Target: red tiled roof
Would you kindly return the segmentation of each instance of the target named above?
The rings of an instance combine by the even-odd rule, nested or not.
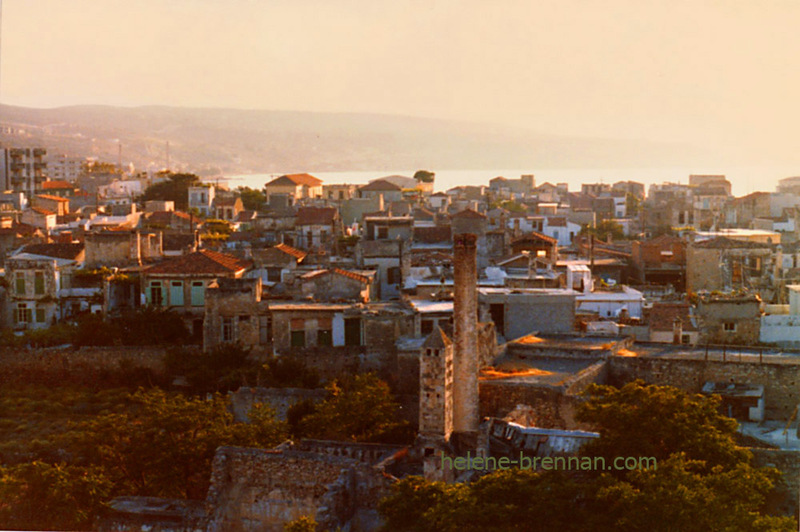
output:
[[[66,198],[64,198],[57,196],[45,194],[39,194],[35,197],[42,199],[52,201],[65,202],[70,201]]]
[[[388,181],[380,179],[370,183],[359,188],[360,191],[401,191],[402,188]]]
[[[471,209],[465,209],[451,216],[451,218],[466,218],[481,219],[485,219],[486,216]]]
[[[75,187],[67,181],[61,180],[54,180],[52,181],[45,181],[42,185],[42,190],[63,189],[74,189]]]
[[[84,250],[84,244],[80,243],[47,243],[45,244],[33,244],[25,246],[22,250],[23,253],[28,253],[36,255],[72,260],[77,260],[80,255]]]
[[[567,221],[566,217],[552,217],[548,218],[548,226],[566,227],[567,223]]]
[[[334,223],[334,220],[337,213],[337,209],[333,207],[303,207],[298,210],[295,225],[299,226],[308,225],[330,225]]]
[[[357,281],[359,281],[363,284],[369,284],[370,282],[369,277],[354,272],[336,268],[332,271],[339,275],[341,275]]]
[[[234,273],[248,268],[252,265],[251,261],[240,259],[234,256],[210,250],[202,250],[159,263],[146,269],[147,274],[219,274]]]
[[[680,318],[682,322],[682,329],[684,332],[689,331],[696,331],[697,327],[692,323],[689,304],[687,303],[666,303],[656,302],[650,311],[649,321],[651,330],[660,331],[672,331],[675,319]]]
[[[34,212],[38,214],[49,215],[55,215],[56,213],[46,209],[36,206],[34,206],[30,209]]]
[[[443,242],[452,243],[452,235],[451,226],[420,227],[415,227],[413,230],[413,240],[417,242],[430,244]]]
[[[267,187],[272,185],[277,186],[295,185],[318,186],[322,184],[322,180],[319,179],[306,173],[299,174],[289,174],[281,176],[269,182],[265,185]]]
[[[337,268],[326,270],[319,270],[303,275],[303,278],[308,279],[313,279],[328,274],[337,274],[360,282],[363,284],[369,284],[372,280],[368,277],[358,273]]]
[[[300,250],[282,243],[278,243],[274,248],[295,258],[301,260],[305,258],[307,254],[306,252]]]
[[[521,242],[530,241],[541,240],[545,241],[549,243],[556,243],[559,241],[556,239],[538,232],[533,231],[526,234],[520,236],[512,240],[511,244],[513,245]]]

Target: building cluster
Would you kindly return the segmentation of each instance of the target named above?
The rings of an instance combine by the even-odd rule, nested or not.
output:
[[[185,212],[169,201],[136,202],[147,187],[166,178],[163,174],[126,175],[111,165],[66,157],[47,158],[45,149],[5,149],[3,153],[6,190],[0,199],[0,260],[4,262],[6,285],[3,323],[17,331],[45,327],[88,311],[109,315],[150,304],[180,312],[195,337],[210,346],[229,341],[253,342],[272,352],[301,347],[372,345],[368,316],[396,315],[394,342],[408,335],[419,338],[452,321],[454,239],[459,235],[475,234],[480,319],[493,322],[499,341],[510,341],[532,332],[559,333],[574,331],[634,336],[637,340],[697,344],[795,344],[800,337],[798,215],[800,178],[782,179],[775,193],[759,192],[735,199],[724,175],[691,175],[688,184],[666,183],[649,187],[635,182],[585,184],[575,193],[565,184],[536,183],[533,175],[490,179],[488,186],[461,186],[434,194],[432,182],[396,175],[375,179],[365,185],[327,184],[308,174],[285,174],[265,184],[259,209],[245,210],[240,193],[210,184],[188,187]],[[238,316],[224,300],[235,278],[249,284],[252,301],[246,306],[240,293]]]
[[[233,341],[249,347],[254,356],[295,356],[328,377],[363,371],[376,371],[397,392],[407,418],[418,425],[418,439],[410,455],[428,478],[452,480],[470,475],[441,469],[442,457],[503,455],[519,451],[551,455],[571,452],[594,436],[572,418],[578,396],[590,383],[624,383],[637,378],[721,395],[733,414],[749,422],[787,420],[796,403],[792,386],[800,371],[797,361],[762,351],[800,343],[800,213],[800,178],[783,179],[775,193],[760,192],[736,199],[724,175],[691,175],[688,184],[666,183],[649,187],[633,182],[583,184],[579,193],[564,184],[536,183],[533,175],[490,179],[488,186],[462,186],[435,193],[432,180],[392,175],[362,185],[326,184],[310,174],[287,174],[265,183],[259,209],[245,209],[241,193],[210,184],[188,187],[185,213],[169,201],[136,202],[145,188],[165,177],[78,171],[63,157],[57,179],[48,179],[44,150],[10,150],[4,153],[6,192],[0,200],[0,250],[6,277],[2,321],[16,332],[49,326],[91,311],[109,317],[149,306],[175,311],[206,351]],[[347,459],[329,444],[303,444],[315,448],[287,448],[267,454],[222,449],[214,473],[222,479],[225,468],[282,470],[302,463],[304,474],[324,466],[333,486],[296,505],[259,477],[259,507],[230,491],[209,493],[217,509],[203,515],[222,524],[227,511],[262,524],[282,522],[318,506],[326,523],[344,526],[360,508],[330,501],[351,498],[364,490],[363,478],[380,485],[404,454],[391,447],[362,457],[366,447],[348,449]],[[352,470],[339,479],[340,462]]]

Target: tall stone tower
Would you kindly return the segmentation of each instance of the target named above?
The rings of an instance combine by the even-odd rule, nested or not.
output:
[[[480,421],[478,399],[478,324],[476,234],[465,233],[454,235],[454,391],[453,395],[454,405],[454,432],[460,433],[459,438],[466,444],[477,437]]]
[[[453,429],[453,348],[451,341],[438,326],[428,337],[422,347],[420,359],[420,392],[419,431],[420,437],[427,441],[438,442],[448,442]]]

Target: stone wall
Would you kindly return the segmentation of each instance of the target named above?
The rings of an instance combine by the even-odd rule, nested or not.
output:
[[[236,420],[243,422],[248,421],[248,414],[253,405],[260,403],[266,404],[275,410],[277,417],[282,420],[286,420],[287,414],[290,407],[303,401],[309,400],[316,403],[322,401],[328,393],[323,389],[277,388],[255,388],[241,387],[235,392],[229,392],[233,413]]]
[[[479,382],[480,398],[480,413],[483,418],[488,417],[504,418],[519,405],[526,405],[531,407],[535,413],[535,426],[543,428],[566,429],[572,429],[581,428],[574,418],[574,412],[579,400],[574,396],[565,396],[563,389],[559,387],[536,386],[531,383],[501,380],[488,380]]]
[[[77,349],[0,349],[0,384],[28,383],[59,384],[69,382],[91,386],[111,384],[115,379],[120,381],[121,386],[125,380],[150,377],[154,380],[164,377],[165,371],[163,360],[166,349],[159,347],[86,347]]]
[[[207,527],[208,532],[282,531],[285,523],[303,516],[313,516],[322,530],[333,530],[347,525],[360,509],[373,507],[389,488],[393,479],[384,475],[382,470],[343,456],[336,456],[293,450],[268,450],[222,447],[217,450],[213,465],[211,484],[206,501]]]
[[[765,356],[763,362],[759,363],[757,356],[751,355],[739,362],[734,354],[730,353],[724,362],[717,358],[707,360],[664,356],[660,357],[613,357],[609,358],[608,375],[608,383],[619,386],[636,379],[641,379],[648,383],[674,386],[690,392],[699,393],[706,381],[744,383],[762,385],[765,389],[765,411],[767,419],[788,420],[800,400],[800,361],[772,360]]]

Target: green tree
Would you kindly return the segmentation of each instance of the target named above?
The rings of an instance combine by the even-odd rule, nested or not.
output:
[[[185,210],[188,208],[188,187],[197,186],[202,184],[200,179],[196,174],[182,173],[176,174],[167,174],[167,180],[149,186],[141,197],[139,201],[160,200],[174,202],[176,209]]]
[[[409,477],[397,483],[392,494],[381,502],[379,509],[386,520],[385,530],[504,531],[543,530],[617,532],[660,531],[796,531],[797,525],[792,517],[768,515],[764,509],[765,500],[780,475],[776,469],[752,467],[750,453],[734,444],[735,422],[719,414],[716,400],[667,387],[649,386],[636,382],[617,390],[605,386],[590,388],[588,400],[579,410],[580,419],[595,424],[601,437],[581,449],[584,456],[603,456],[610,465],[616,456],[659,457],[657,468],[610,473],[606,471],[501,471],[487,475],[472,484],[450,485],[425,481],[418,477]]]
[[[624,230],[620,224],[612,220],[603,220],[594,227],[587,225],[581,228],[580,235],[592,235],[601,240],[607,240],[610,235],[613,240],[620,240],[625,238]]]
[[[264,192],[260,190],[249,188],[251,187],[238,187],[237,191],[241,198],[243,203],[244,209],[257,211],[261,209],[266,202],[266,196]]]
[[[425,170],[417,170],[414,175],[414,179],[418,182],[426,183],[430,183],[434,182],[435,177],[435,173]]]
[[[250,350],[237,343],[227,343],[218,346],[208,351],[200,351],[196,348],[179,347],[168,350],[164,360],[167,371],[171,376],[184,376],[188,382],[192,393],[226,392],[248,384],[254,385],[260,368],[259,364],[250,361],[248,357]]]
[[[94,528],[94,519],[104,508],[104,502],[112,491],[113,486],[111,480],[107,478],[101,468],[72,466],[35,461],[10,467],[0,467],[0,526],[4,529],[34,529],[85,530]]]
[[[409,424],[399,419],[398,414],[399,406],[395,401],[388,385],[373,374],[361,374],[349,379],[334,381],[327,387],[328,397],[316,407],[315,411],[301,420],[299,424],[302,435],[312,438],[366,442],[394,442],[400,440],[407,441],[410,431]]]
[[[609,386],[593,386],[586,390],[591,399],[578,408],[577,420],[597,426],[602,437],[589,443],[582,448],[582,453],[588,456],[603,456],[609,464],[617,456],[644,456],[664,460],[677,451],[684,452],[689,459],[703,461],[709,469],[718,465],[729,467],[750,459],[750,452],[736,445],[734,438],[738,424],[734,419],[722,415],[719,411],[719,398],[690,394],[674,387],[649,385],[636,381],[627,384],[620,389]]]
[[[636,216],[640,213],[641,205],[641,200],[635,195],[629,192],[626,195],[626,212],[628,217],[632,217]]]
[[[317,522],[312,516],[303,516],[288,523],[284,524],[284,532],[315,532],[317,529]]]
[[[251,414],[252,424],[235,423],[226,398],[216,394],[209,399],[191,398],[154,389],[149,391],[140,391],[133,395],[133,407],[124,411],[105,414],[77,425],[67,437],[69,448],[76,454],[80,465],[93,465],[101,468],[120,494],[180,498],[201,499],[206,496],[213,457],[218,446],[235,445],[253,447],[272,447],[286,437],[285,423],[275,420],[273,413],[265,407],[258,407]]]

